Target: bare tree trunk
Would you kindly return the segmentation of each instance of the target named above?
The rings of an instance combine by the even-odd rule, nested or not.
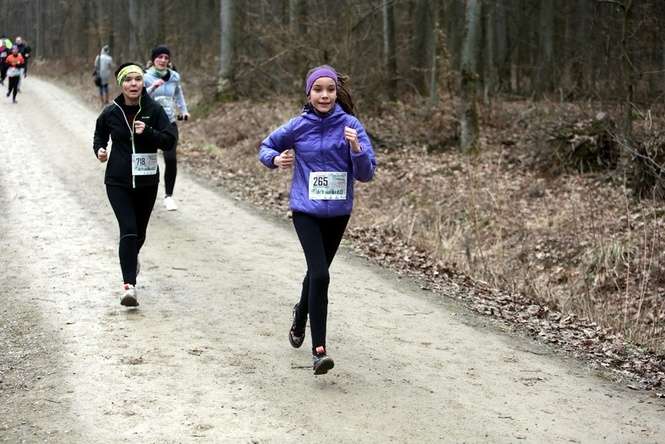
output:
[[[552,90],[553,78],[553,68],[554,20],[554,2],[550,1],[544,1],[540,3],[540,14],[538,36],[539,34],[539,45],[540,49],[539,53],[538,74],[536,84],[536,92],[539,97],[543,96],[545,92]]]
[[[289,0],[288,5],[289,28],[289,32],[291,40],[293,65],[294,69],[294,74],[297,76],[304,76],[306,60],[302,50],[302,40],[305,35],[307,30],[306,25],[306,13],[304,0]]]
[[[431,11],[433,24],[429,42],[430,58],[429,81],[430,106],[435,106],[439,100],[438,91],[439,61],[439,55],[441,38],[441,34],[439,18],[439,11],[438,2],[434,1],[431,5]]]
[[[234,93],[233,83],[234,67],[234,42],[235,38],[234,27],[235,18],[234,13],[234,0],[220,0],[220,66],[217,85],[217,98],[223,100],[227,100],[232,98]]]
[[[36,20],[35,21],[35,39],[37,48],[35,52],[35,47],[36,46],[32,45],[33,55],[40,55],[42,58],[46,55],[44,46],[45,46],[44,32],[45,24],[44,16],[45,14],[45,9],[44,0],[36,0],[34,12]]]
[[[139,26],[139,13],[138,9],[139,7],[138,0],[129,0],[128,8],[129,30],[129,58],[137,62],[139,59],[139,39],[138,34],[140,29]]]
[[[485,3],[486,12],[484,16],[485,43],[484,50],[485,61],[484,66],[485,73],[484,78],[484,102],[489,104],[489,98],[496,90],[497,76],[495,52],[496,42],[495,38],[497,34],[495,28],[497,25],[495,17],[495,1],[493,0]]]
[[[577,93],[587,90],[588,79],[586,77],[585,65],[584,61],[591,62],[591,60],[586,57],[588,53],[588,43],[589,35],[593,35],[586,26],[589,13],[589,2],[586,0],[577,0],[573,19],[574,27],[574,36],[570,41],[575,43],[570,55],[573,59],[571,67],[571,74],[574,87]]]
[[[507,6],[504,1],[498,0],[494,0],[494,11],[495,21],[494,25],[495,35],[495,52],[494,57],[497,68],[495,73],[497,77],[497,89],[510,89],[510,61],[509,52],[508,29],[506,13]]]
[[[422,94],[426,96],[428,88],[429,72],[431,61],[431,36],[434,31],[434,19],[431,13],[431,1],[437,0],[417,0],[416,7],[415,36],[413,50],[413,77],[417,90]]]
[[[626,142],[630,144],[632,140],[633,130],[633,114],[632,110],[634,101],[634,91],[636,80],[636,75],[631,54],[629,39],[632,33],[632,26],[633,0],[627,0],[623,5],[623,19],[621,44],[622,52],[622,75],[624,86],[625,99],[624,104],[624,135]]]
[[[306,32],[305,11],[305,7],[304,0],[289,0],[289,23],[291,27],[291,32],[295,35],[304,35]]]
[[[462,75],[460,130],[460,141],[461,149],[467,153],[479,150],[479,114],[477,102],[477,94],[479,78],[478,71],[478,65],[480,41],[481,11],[482,0],[466,0],[465,29],[462,56],[461,77]]]
[[[394,4],[393,0],[383,0],[383,40],[384,58],[385,70],[387,78],[389,100],[396,101],[397,87],[397,72],[396,53],[395,30]]]

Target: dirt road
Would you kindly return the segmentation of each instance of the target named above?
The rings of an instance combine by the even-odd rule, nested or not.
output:
[[[412,283],[404,282],[343,252],[333,265],[329,325],[329,350],[337,365],[329,375],[314,378],[310,369],[309,338],[301,351],[290,348],[287,339],[291,308],[298,294],[305,263],[291,227],[255,212],[182,173],[177,182],[181,211],[165,213],[158,199],[141,260],[138,311],[119,306],[120,273],[117,257],[117,226],[103,189],[103,167],[93,156],[90,145],[96,112],[53,85],[30,77],[16,105],[0,100],[0,259],[2,303],[0,315],[0,441],[9,442],[354,442],[662,442],[665,431],[665,403],[644,393],[632,392],[600,379],[575,362],[566,361],[529,341],[507,336],[454,304],[435,299]]]

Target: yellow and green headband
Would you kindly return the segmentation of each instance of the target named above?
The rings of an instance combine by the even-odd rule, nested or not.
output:
[[[117,76],[117,82],[120,87],[127,76],[128,75],[132,73],[135,73],[143,75],[143,70],[140,66],[136,65],[128,65],[120,70]]]

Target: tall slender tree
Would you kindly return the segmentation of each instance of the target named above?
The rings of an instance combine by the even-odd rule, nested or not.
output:
[[[395,100],[397,92],[397,71],[395,31],[394,0],[383,0],[383,45],[384,67],[386,75],[388,88],[388,95],[391,100]]]
[[[234,54],[235,34],[234,30],[235,14],[235,0],[220,0],[220,64],[217,85],[217,98],[223,100],[231,98],[234,94],[233,82],[234,68]]]
[[[471,152],[479,149],[479,115],[477,100],[478,83],[479,83],[478,65],[481,37],[481,14],[482,0],[466,0],[465,21],[465,29],[462,54],[461,75],[461,92],[460,141],[461,149],[466,152]]]
[[[554,74],[554,68],[553,64],[554,58],[554,2],[550,1],[542,1],[539,5],[540,9],[539,18],[539,27],[538,32],[539,38],[538,67],[537,66],[538,77],[536,83],[537,95],[541,96],[552,89]]]
[[[129,31],[129,57],[133,60],[139,60],[139,34],[140,30],[139,21],[139,0],[129,0],[128,7]]]

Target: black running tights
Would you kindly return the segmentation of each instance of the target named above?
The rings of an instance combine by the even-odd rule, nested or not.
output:
[[[304,329],[309,315],[313,354],[317,346],[325,347],[326,334],[329,276],[329,268],[337,251],[349,219],[349,215],[329,218],[320,218],[305,213],[293,212],[293,222],[305,255],[307,266],[307,272],[303,282],[300,301],[296,315],[296,323],[299,329]]]
[[[135,189],[106,185],[107,195],[117,219],[120,233],[119,248],[119,257],[124,283],[136,285],[136,271],[138,254],[145,241],[147,228],[158,190],[158,186],[141,187]]]
[[[176,143],[171,150],[163,151],[165,171],[164,170],[165,193],[167,196],[171,196],[173,194],[176,180],[177,172],[177,162],[176,153],[178,134],[177,125],[174,123],[171,124],[175,127],[176,133]]]
[[[20,76],[11,76],[13,77],[8,77],[8,86],[7,97],[9,97],[11,93],[12,95],[12,99],[15,101],[18,90],[19,80],[20,82]]]

